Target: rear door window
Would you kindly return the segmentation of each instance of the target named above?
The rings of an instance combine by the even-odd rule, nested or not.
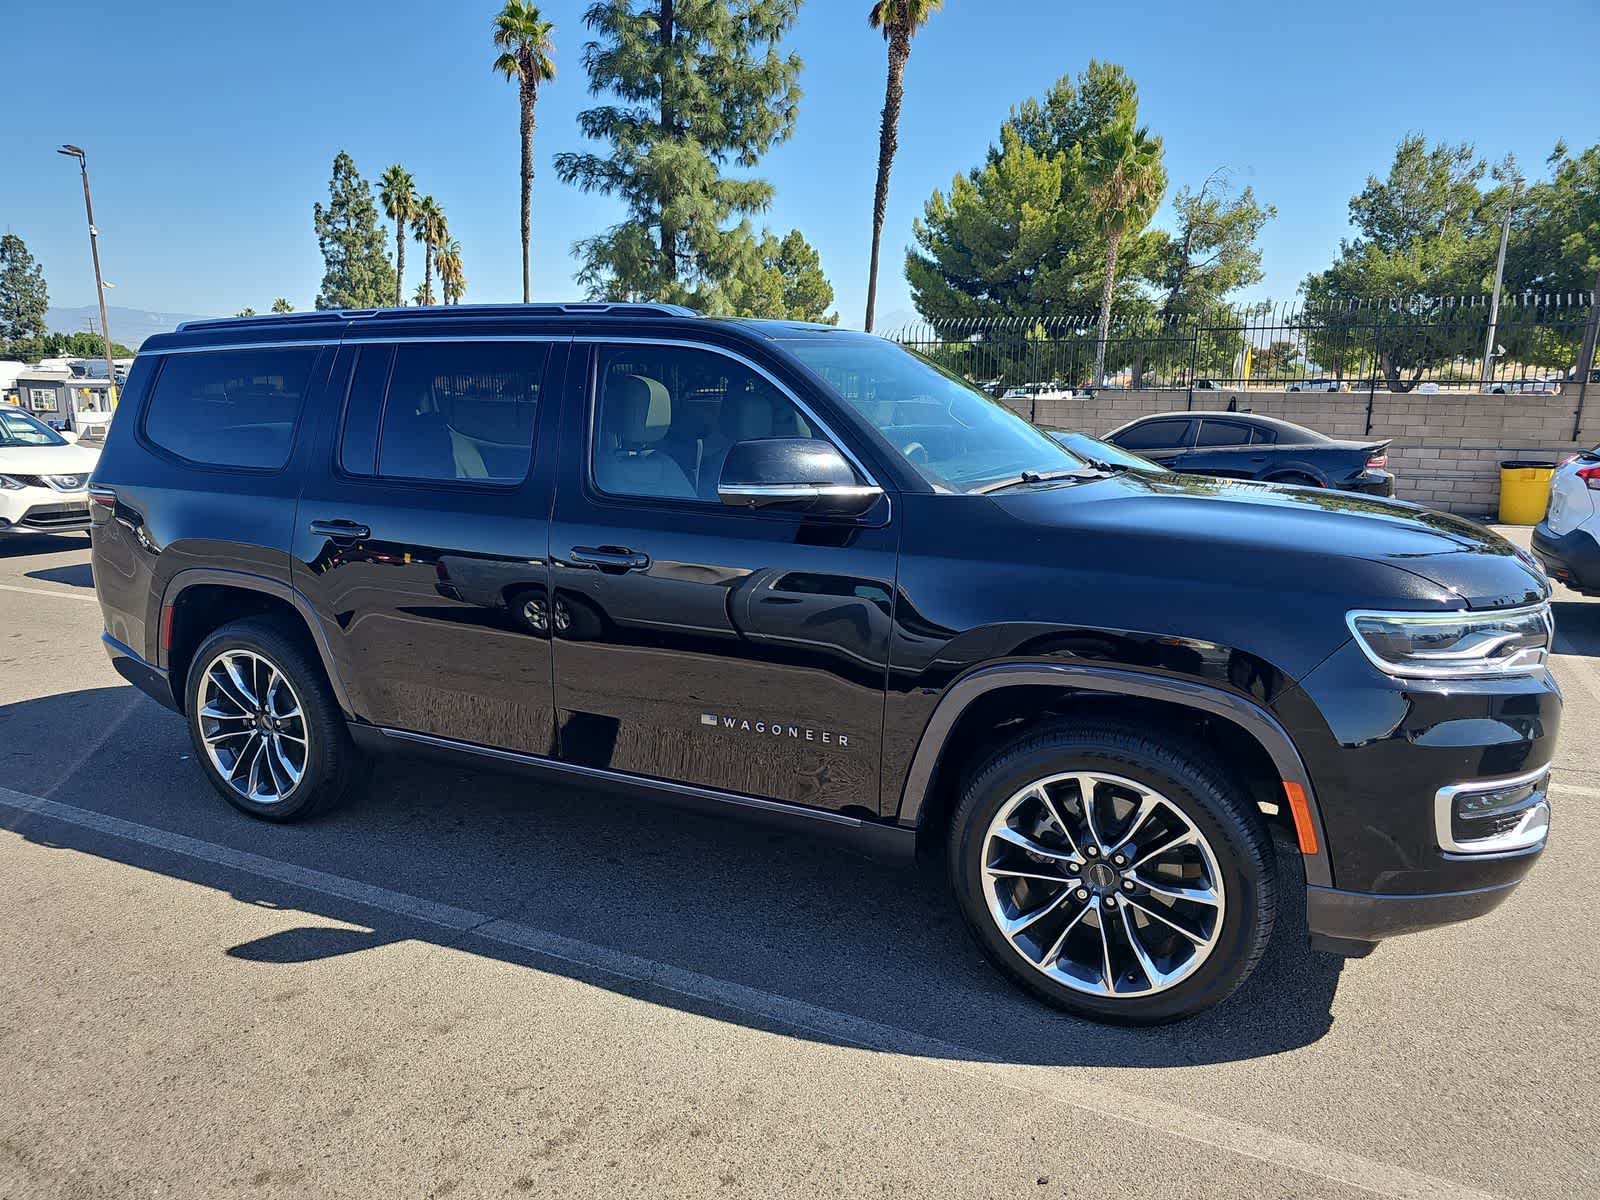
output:
[[[361,346],[352,374],[339,450],[341,468],[350,474],[466,483],[517,484],[527,477],[531,460],[539,396],[549,352],[548,343],[484,341]]]
[[[1115,436],[1112,440],[1123,448],[1135,450],[1185,447],[1191,422],[1186,419],[1164,419],[1151,421],[1128,428]]]
[[[1251,438],[1251,427],[1243,422],[1207,418],[1202,421],[1196,443],[1198,447],[1223,447],[1248,445]]]
[[[153,444],[185,459],[199,464],[272,470],[282,468],[288,461],[319,347],[267,347],[247,350],[169,354],[157,377],[144,417],[144,434]]]

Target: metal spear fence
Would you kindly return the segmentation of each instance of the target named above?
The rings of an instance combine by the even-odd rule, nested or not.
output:
[[[1105,340],[1106,388],[1135,390],[1255,389],[1305,391],[1550,393],[1565,390],[1593,371],[1593,363],[1579,363],[1586,324],[1596,309],[1596,296],[1586,293],[1536,294],[1505,295],[1491,331],[1489,296],[1363,301],[1332,305],[1272,304],[1215,309],[1165,318],[1155,313],[1121,316],[1112,321]],[[1097,315],[1064,315],[931,318],[897,331],[892,338],[998,394],[1011,390],[1013,399],[1082,390],[1090,386],[1099,337]]]

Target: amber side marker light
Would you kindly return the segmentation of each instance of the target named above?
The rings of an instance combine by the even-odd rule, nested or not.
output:
[[[1301,785],[1285,780],[1283,786],[1289,805],[1297,835],[1300,850],[1306,855],[1313,855],[1319,852],[1315,828],[1304,791]]]

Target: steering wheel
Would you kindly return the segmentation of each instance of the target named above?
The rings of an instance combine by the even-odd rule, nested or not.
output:
[[[913,441],[901,447],[901,453],[911,462],[926,465],[930,462],[930,456],[925,446],[919,441]],[[920,460],[915,456],[920,455]]]

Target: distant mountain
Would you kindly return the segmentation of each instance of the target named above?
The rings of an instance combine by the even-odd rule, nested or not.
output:
[[[173,330],[183,321],[205,319],[196,314],[145,311],[109,305],[108,316],[113,341],[136,348],[148,337]],[[72,333],[99,329],[99,314],[96,306],[83,306],[74,308],[48,308],[46,317],[49,330],[53,332]]]

